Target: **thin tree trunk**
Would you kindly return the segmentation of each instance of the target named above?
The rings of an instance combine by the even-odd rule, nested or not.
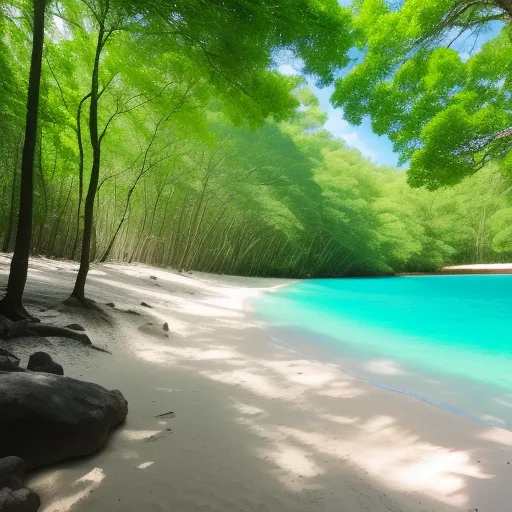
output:
[[[26,283],[32,235],[33,183],[33,172],[37,135],[38,114],[44,38],[45,0],[34,0],[34,23],[31,62],[30,68],[25,131],[25,137],[22,155],[20,197],[18,224],[14,252],[11,263],[6,295],[0,302],[0,311],[2,315],[14,321],[30,317],[22,304],[23,295]]]
[[[54,251],[55,243],[57,239],[59,232],[61,223],[67,209],[73,188],[73,181],[72,181],[69,188],[65,203],[60,214],[56,220],[53,233],[51,237],[51,248],[49,252],[51,256],[55,256]]]
[[[79,181],[78,202],[76,220],[76,228],[75,237],[72,250],[71,259],[75,259],[78,246],[80,231],[80,221],[83,196],[84,168],[84,153],[82,137],[81,120],[81,114],[83,106],[86,100],[90,98],[91,94],[89,93],[81,99],[77,111],[76,121],[77,125],[76,133],[79,152]]]
[[[75,284],[71,297],[76,298],[80,303],[85,303],[85,285],[90,263],[91,241],[94,218],[94,202],[98,185],[101,160],[101,149],[98,126],[99,81],[99,74],[100,58],[103,47],[105,43],[105,29],[103,24],[99,28],[91,85],[89,127],[90,140],[93,154],[93,159],[88,190],[85,201],[84,216],[84,225],[80,265]]]
[[[113,247],[117,237],[127,217],[130,206],[130,200],[140,180],[153,166],[151,165],[147,165],[151,149],[156,139],[160,125],[162,124],[163,120],[161,120],[155,127],[151,140],[149,142],[144,155],[141,168],[139,173],[133,182],[127,194],[123,214],[111,239],[106,250],[100,260],[102,263],[106,261]],[[153,225],[154,215],[154,211],[151,223],[151,227],[149,233],[151,236],[151,230]],[[145,204],[146,212],[147,210],[147,205]],[[146,218],[145,216],[144,226],[146,222]]]

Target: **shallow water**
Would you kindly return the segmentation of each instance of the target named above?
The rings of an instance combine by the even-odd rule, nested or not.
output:
[[[253,304],[255,318],[264,323],[274,340],[302,354],[338,364],[341,370],[379,386],[402,392],[484,423],[512,429],[512,275],[461,275],[455,276],[425,276],[382,278],[315,280],[300,282],[266,294]]]

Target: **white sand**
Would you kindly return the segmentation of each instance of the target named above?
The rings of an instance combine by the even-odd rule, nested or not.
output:
[[[74,511],[79,512],[144,511],[347,512],[437,512],[448,511],[509,512],[511,508],[512,432],[486,427],[400,394],[370,387],[347,377],[335,368],[306,360],[273,345],[266,334],[254,325],[243,311],[242,300],[284,281],[201,275],[181,275],[137,265],[95,265],[88,284],[88,295],[100,303],[115,302],[116,308],[137,310],[141,317],[104,307],[110,324],[98,315],[82,314],[61,306],[39,313],[40,306],[59,303],[71,289],[75,275],[73,263],[36,259],[32,264],[27,295],[30,307],[42,317],[63,326],[71,321],[84,324],[95,343],[109,348],[113,355],[78,348],[73,342],[49,340],[43,347],[64,366],[66,374],[122,390],[129,403],[129,418],[101,452],[90,458],[67,462],[37,472],[28,483],[42,495],[42,512]],[[29,340],[16,342],[15,350],[26,357],[36,345]],[[8,259],[0,256],[0,273],[6,274]],[[168,339],[160,326],[167,321],[171,330]],[[175,417],[161,418],[155,416],[172,411]],[[140,306],[141,300],[155,307],[151,310]],[[140,330],[148,321],[155,324]]]
[[[465,274],[508,274],[512,273],[512,263],[501,263],[499,264],[478,264],[464,265],[450,266],[442,268],[441,271],[442,273]]]

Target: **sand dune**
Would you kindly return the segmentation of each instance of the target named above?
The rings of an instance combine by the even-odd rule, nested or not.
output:
[[[101,452],[87,459],[68,462],[33,473],[28,483],[42,495],[42,512],[189,511],[304,512],[433,512],[454,511],[509,512],[512,465],[512,432],[483,426],[403,395],[379,389],[348,378],[334,367],[313,362],[275,346],[244,312],[243,302],[263,290],[282,285],[286,281],[192,274],[182,275],[139,265],[95,265],[88,284],[88,295],[100,304],[113,302],[116,309],[103,306],[104,314],[84,314],[59,305],[72,287],[76,264],[35,258],[31,266],[27,298],[30,307],[43,318],[63,325],[72,321],[84,324],[95,344],[111,349],[112,355],[86,350],[70,342],[49,340],[43,346],[64,367],[66,374],[122,390],[129,403],[129,419]],[[15,350],[25,357],[40,342],[25,340],[16,342]],[[7,274],[8,258],[0,258],[0,273]],[[169,326],[168,334],[161,328],[165,321]]]

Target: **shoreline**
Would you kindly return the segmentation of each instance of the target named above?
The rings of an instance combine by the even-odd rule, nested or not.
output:
[[[426,275],[430,276],[443,275],[502,275],[512,274],[512,263],[502,263],[498,264],[480,264],[460,265],[443,267],[436,271],[432,272],[421,272],[397,273],[396,276],[417,276]]]
[[[101,305],[113,301],[116,309],[103,307],[104,315],[96,316],[58,305],[71,289],[76,263],[35,258],[31,262],[27,292],[28,306],[43,317],[61,325],[71,320],[83,324],[96,344],[107,347],[113,355],[85,352],[72,343],[49,340],[44,349],[63,365],[66,375],[122,390],[129,403],[128,420],[97,455],[45,468],[31,475],[27,483],[42,495],[41,512],[179,511],[183,512],[239,510],[254,511],[335,512],[341,507],[351,511],[454,512],[477,508],[481,512],[504,512],[509,510],[509,477],[512,464],[512,432],[476,424],[412,398],[376,388],[342,374],[334,365],[316,362],[277,347],[244,311],[244,301],[264,290],[294,281],[193,274],[182,275],[147,266],[115,264],[93,265],[86,292]],[[28,341],[11,346],[25,359],[37,341]],[[0,255],[0,272],[5,280],[8,260]],[[155,416],[171,410],[176,417],[163,420]],[[160,326],[166,321],[170,327],[168,339]],[[142,301],[152,305],[151,309],[140,307]],[[141,316],[126,313],[131,308]]]

